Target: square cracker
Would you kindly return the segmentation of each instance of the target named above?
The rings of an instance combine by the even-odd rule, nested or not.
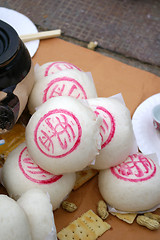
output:
[[[136,213],[128,213],[124,214],[112,212],[110,212],[111,214],[115,216],[121,220],[122,220],[130,224],[132,224],[134,221],[137,215]]]
[[[90,228],[94,230],[97,236],[97,237],[101,236],[104,232],[110,229],[112,227],[106,222],[105,222],[97,215],[91,210],[88,211],[81,216],[80,219]]]
[[[82,185],[88,181],[96,175],[98,174],[98,171],[94,169],[87,169],[85,170],[84,170],[76,172],[76,180],[73,190],[75,190],[82,186]]]
[[[76,220],[71,223],[66,227],[61,230],[57,235],[58,239],[61,240],[94,240],[98,238],[100,236],[106,231],[110,229],[111,227],[108,223],[104,222],[103,221],[102,219],[91,210],[89,210]]]
[[[79,217],[78,219],[74,221],[65,228],[60,231],[57,235],[58,239],[61,240],[73,240],[71,239],[78,240],[93,240],[97,239],[96,234],[92,229],[88,228],[88,227]]]

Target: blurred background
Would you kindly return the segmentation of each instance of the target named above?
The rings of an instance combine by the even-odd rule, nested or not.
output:
[[[61,38],[65,40],[84,47],[87,47],[89,42],[96,41],[98,45],[95,50],[100,53],[136,67],[152,72],[159,76],[160,76],[160,0],[44,0],[46,1],[38,0],[0,0],[0,7],[3,7],[15,10],[27,16],[37,27],[39,31],[59,29],[63,30]]]

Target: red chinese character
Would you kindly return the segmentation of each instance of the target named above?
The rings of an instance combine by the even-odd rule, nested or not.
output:
[[[64,62],[54,62],[52,63],[47,67],[45,71],[44,76],[48,76],[48,75],[56,73],[58,71],[60,71],[70,69],[75,69],[81,71],[79,68],[72,64]]]
[[[58,78],[54,79],[48,83],[47,87],[44,91],[43,100],[43,102],[45,102],[49,99],[53,97],[60,96],[69,96],[73,97],[77,99],[87,99],[87,97],[86,93],[83,88],[81,84],[76,81],[76,79],[74,79],[67,77],[60,77],[62,78]]]
[[[53,183],[60,179],[63,175],[54,175],[42,169],[37,165],[36,165],[30,157],[28,153],[27,147],[25,147],[21,152],[19,156],[19,159],[18,164],[19,162],[19,167],[22,172],[27,179],[33,182],[40,184],[48,184]]]
[[[42,152],[46,155],[48,156],[57,157],[61,157],[68,154],[72,151],[79,145],[82,132],[81,127],[77,118],[71,113],[65,110],[53,110],[43,117],[40,120],[36,128],[35,133],[35,140],[36,144],[40,150]]]
[[[97,117],[99,114],[102,118],[103,119],[102,124],[100,127],[100,133],[102,141],[102,144],[101,149],[102,149],[108,144],[109,144],[114,136],[115,130],[115,123],[114,119],[112,115],[108,110],[103,107],[99,106],[97,106],[95,111],[94,111]]]
[[[119,165],[111,168],[111,171],[116,177],[121,179],[135,182],[142,181],[149,179],[154,175],[156,171],[156,167],[153,161],[147,158],[141,154],[132,154],[134,155],[130,155],[126,161]]]

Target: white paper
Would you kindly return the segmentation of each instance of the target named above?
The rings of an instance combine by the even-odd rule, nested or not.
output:
[[[86,72],[86,73],[91,80],[93,83],[94,81],[92,75],[92,73],[90,72]]]
[[[57,235],[55,231],[54,232],[54,227],[52,231],[52,232],[48,234],[48,236],[44,239],[47,240],[57,240]]]
[[[124,99],[122,95],[122,93],[117,93],[119,94],[116,94],[112,96],[108,97],[111,98],[113,98],[119,101],[125,106],[126,106]]]
[[[35,72],[39,70],[40,65],[37,63],[36,63],[34,67],[34,70]]]
[[[109,205],[107,205],[108,209],[108,211],[112,213],[112,212],[115,213],[119,213],[124,214],[133,213],[142,214],[148,212],[153,212],[157,209],[160,208],[160,204],[151,209],[144,211],[132,212],[128,212],[120,211],[114,208]]]
[[[95,165],[96,160],[95,159],[89,164],[91,165]]]
[[[55,225],[54,216],[53,214],[53,225],[52,230],[44,240],[57,240],[57,233]]]

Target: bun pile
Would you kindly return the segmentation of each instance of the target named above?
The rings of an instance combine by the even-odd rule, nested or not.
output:
[[[86,168],[91,168],[99,170],[99,189],[104,200],[113,207],[121,211],[127,211],[131,212],[138,211],[147,210],[160,203],[160,196],[159,192],[160,186],[160,167],[142,154],[138,154],[133,131],[131,117],[128,108],[118,100],[113,98],[98,98],[94,83],[88,75],[77,67],[71,64],[63,62],[50,62],[36,68],[36,81],[30,96],[28,107],[32,115],[26,127],[26,142],[10,153],[3,167],[2,174],[3,183],[10,196],[17,199],[28,190],[33,188],[37,188],[49,193],[51,200],[53,210],[57,209],[61,203],[72,190],[76,179],[76,172],[81,171]]]

